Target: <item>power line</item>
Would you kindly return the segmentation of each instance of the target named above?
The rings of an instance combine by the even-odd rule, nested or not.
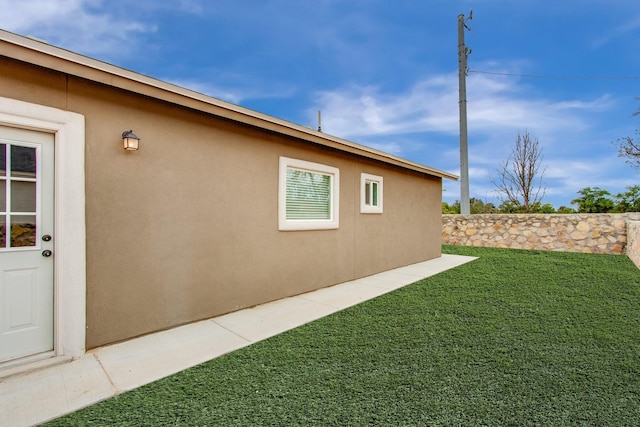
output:
[[[513,77],[538,78],[543,79],[551,79],[574,80],[640,80],[640,76],[576,76],[542,75],[522,74],[498,72],[494,72],[477,70],[468,69],[468,73],[486,74]]]

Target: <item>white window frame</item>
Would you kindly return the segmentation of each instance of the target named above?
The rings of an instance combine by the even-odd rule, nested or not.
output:
[[[285,157],[280,157],[279,168],[279,231],[318,230],[339,229],[339,169],[331,166],[302,160]],[[287,169],[296,169],[330,176],[331,206],[330,215],[330,219],[304,220],[295,220],[287,219],[286,210]]]
[[[383,177],[365,173],[361,173],[360,198],[360,212],[364,214],[379,214],[383,213]],[[366,203],[367,197],[367,183],[375,183],[377,190],[377,204],[375,205]]]

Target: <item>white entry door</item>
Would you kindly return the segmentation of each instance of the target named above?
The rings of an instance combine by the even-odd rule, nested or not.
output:
[[[51,353],[54,349],[54,240],[53,198],[54,178],[54,134],[0,126],[0,363],[29,356]]]

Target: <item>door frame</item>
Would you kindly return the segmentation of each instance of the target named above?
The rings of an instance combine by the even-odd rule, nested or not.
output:
[[[85,353],[86,331],[86,236],[85,213],[85,176],[84,167],[85,145],[85,121],[83,115],[50,107],[8,98],[0,97],[0,125],[52,133],[54,137],[54,294],[54,356],[78,357]]]

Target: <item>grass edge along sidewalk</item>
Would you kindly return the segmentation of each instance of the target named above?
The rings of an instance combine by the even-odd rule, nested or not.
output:
[[[464,426],[488,425],[547,426],[599,425],[640,426],[640,272],[626,256],[444,246],[443,252],[480,257],[472,262],[324,318],[50,422],[51,426],[123,425],[128,426],[197,425],[221,426],[242,425],[415,425]]]

